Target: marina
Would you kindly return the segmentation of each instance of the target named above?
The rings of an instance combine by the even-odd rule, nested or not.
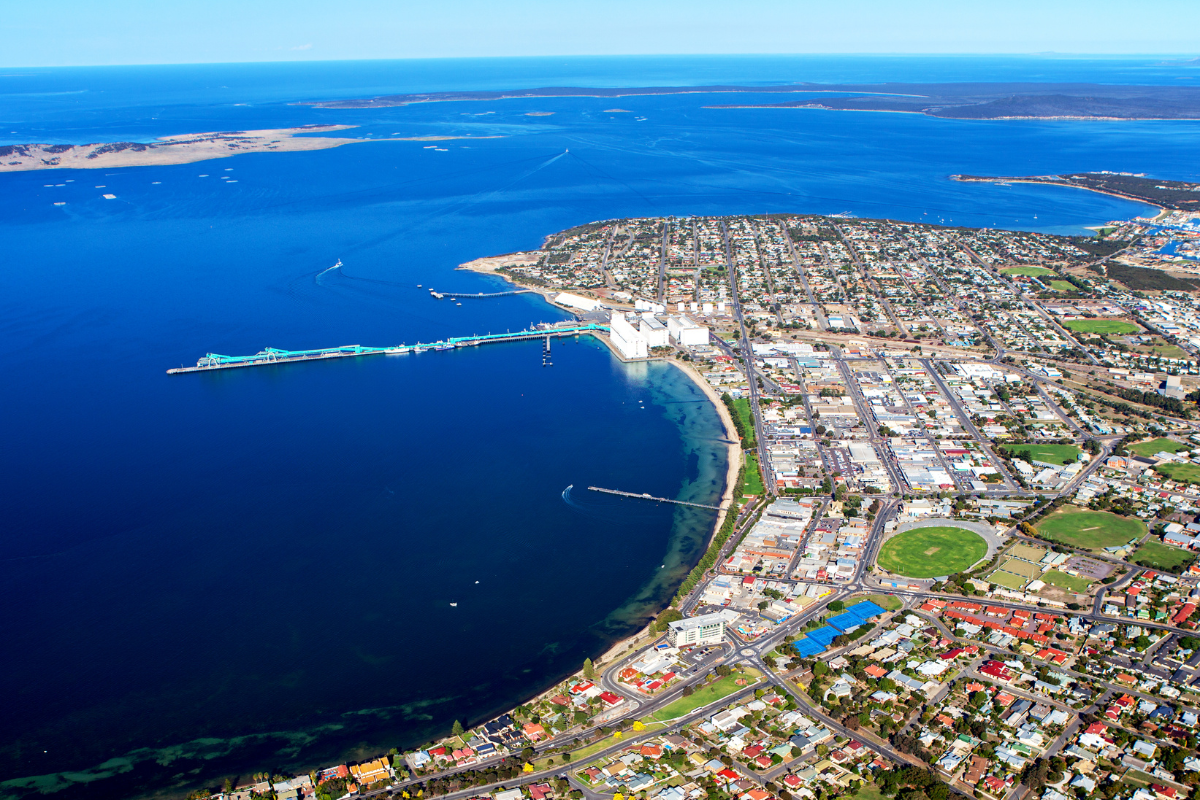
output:
[[[544,339],[544,365],[549,365],[549,338],[608,333],[608,326],[594,323],[584,324],[562,327],[548,327],[514,332],[456,337],[430,343],[377,347],[349,345],[330,348],[301,350],[287,350],[268,347],[252,355],[244,356],[230,356],[208,353],[201,357],[194,368],[183,366],[166,370],[168,374],[182,374],[227,369],[376,355],[395,355],[418,354],[432,350],[441,351],[492,343]]]

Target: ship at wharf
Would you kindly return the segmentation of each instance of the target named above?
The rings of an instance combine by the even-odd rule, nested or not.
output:
[[[268,347],[250,356],[229,356],[210,353],[203,355],[193,367],[183,366],[166,370],[168,374],[184,374],[216,370],[306,362],[337,358],[353,358],[375,355],[396,355],[417,354],[429,351],[442,351],[485,344],[540,339],[544,339],[586,335],[598,336],[609,331],[608,325],[596,324],[561,323],[554,325],[537,326],[531,329],[513,332],[456,337],[429,343],[383,347],[352,345],[329,348],[305,350],[286,350]]]

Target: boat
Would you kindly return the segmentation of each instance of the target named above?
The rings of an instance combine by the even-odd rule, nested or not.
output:
[[[455,602],[453,602],[449,604],[451,607],[457,607],[458,604]]]
[[[432,348],[437,351],[441,351],[450,350],[454,349],[455,345],[447,343],[448,344],[440,344]]]

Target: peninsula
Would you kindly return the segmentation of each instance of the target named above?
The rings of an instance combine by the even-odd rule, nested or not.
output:
[[[292,775],[230,776],[223,789],[200,788],[192,798],[444,798],[448,800],[819,800],[840,796],[1068,800],[1105,785],[1107,800],[1183,800],[1197,786],[1200,691],[1193,666],[1200,658],[1200,449],[1200,302],[1193,284],[1165,272],[1197,260],[1196,212],[1172,211],[1152,224],[1142,219],[1111,222],[1092,238],[798,214],[618,219],[585,224],[548,236],[540,249],[480,259],[462,266],[537,287],[580,319],[558,330],[569,335],[589,319],[626,359],[664,358],[686,366],[726,410],[734,466],[715,535],[672,601],[642,632],[500,716],[452,723],[438,740]],[[628,502],[661,502],[626,486]]]
[[[577,87],[549,87],[503,91],[460,91],[402,94],[365,98],[307,102],[301,104],[332,109],[387,108],[421,103],[567,97],[609,98],[677,94],[803,94],[811,97],[772,103],[745,102],[734,104],[705,106],[709,108],[808,108],[834,110],[893,111],[956,119],[1200,119],[1200,87],[1180,86],[1122,85],[1046,83],[940,83],[826,84],[798,82],[763,86],[714,85],[613,88]]]
[[[1138,174],[1118,172],[1095,172],[1058,175],[1010,177],[998,177],[963,175],[952,175],[951,179],[962,182],[983,182],[1003,184],[1014,183],[1031,183],[1079,188],[1154,205],[1159,208],[1180,211],[1200,211],[1200,183],[1183,181],[1161,180]]]
[[[249,153],[272,152],[292,152],[328,149],[355,143],[378,141],[442,141],[463,138],[501,138],[496,136],[478,137],[435,136],[373,138],[351,138],[308,135],[319,133],[329,133],[352,129],[354,125],[310,125],[293,128],[185,134],[158,138],[152,142],[116,142],[75,145],[65,144],[24,144],[0,146],[0,173],[52,169],[98,169],[185,164]]]

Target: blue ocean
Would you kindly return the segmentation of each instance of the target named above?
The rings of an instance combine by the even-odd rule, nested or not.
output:
[[[1200,79],[1196,66],[1153,59],[681,57],[462,60],[0,70],[0,144],[144,141],[173,134],[342,123],[353,137],[467,136],[428,150],[424,142],[376,141],[311,152],[256,154],[177,166],[0,173],[0,405],[4,426],[0,479],[0,796],[123,798],[178,792],[256,771],[289,772],[424,743],[458,720],[473,725],[537,693],[649,621],[702,552],[715,515],[587,492],[589,484],[711,503],[723,493],[727,456],[719,417],[690,380],[668,363],[622,365],[593,340],[555,342],[552,367],[542,367],[540,342],[193,375],[165,374],[206,354],[430,341],[445,336],[515,330],[566,317],[534,295],[438,303],[427,290],[499,291],[502,280],[454,268],[477,257],[539,247],[544,236],[579,223],[626,216],[807,212],[1072,233],[1148,211],[1138,204],[1064,188],[951,183],[948,174],[1039,174],[1108,169],[1195,180],[1200,122],[954,121],[902,114],[775,109],[705,109],[738,96],[687,95],[452,102],[366,110],[317,109],[299,102],[406,92],[509,88],[899,81],[1077,81],[1172,84]]]

